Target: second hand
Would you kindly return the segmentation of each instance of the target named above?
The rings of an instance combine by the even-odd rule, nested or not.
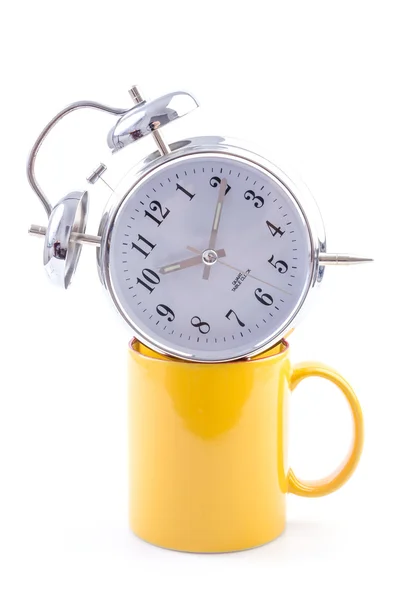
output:
[[[279,291],[283,292],[283,293],[288,295],[292,295],[293,294],[289,292],[272,284],[261,279],[249,273],[247,276],[252,278]],[[244,273],[244,271],[233,266],[223,261],[218,259],[217,262],[218,263],[229,268],[238,272]],[[198,250],[190,246],[187,246],[187,250],[195,254],[203,254]]]

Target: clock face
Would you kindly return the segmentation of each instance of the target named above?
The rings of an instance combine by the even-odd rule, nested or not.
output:
[[[312,274],[312,246],[307,224],[299,206],[285,186],[268,171],[249,161],[219,153],[200,153],[168,161],[141,180],[125,197],[116,214],[111,232],[109,256],[109,285],[113,300],[140,340],[161,351],[187,359],[201,361],[224,361],[242,357],[259,351],[280,339],[301,307],[309,288]]]

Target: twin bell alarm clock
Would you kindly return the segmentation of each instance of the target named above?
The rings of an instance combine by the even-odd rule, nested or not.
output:
[[[189,361],[216,363],[251,357],[275,345],[292,329],[302,309],[322,280],[326,266],[362,263],[371,259],[327,252],[321,215],[311,196],[275,165],[249,149],[222,137],[197,137],[168,143],[163,136],[163,128],[198,107],[197,99],[185,92],[173,92],[152,100],[144,100],[137,86],[130,89],[132,107],[117,109],[94,102],[82,101],[70,105],[56,115],[41,133],[30,153],[27,170],[29,182],[42,203],[48,217],[47,227],[32,225],[29,233],[45,237],[43,263],[51,281],[67,289],[70,284],[84,244],[95,246],[99,277],[111,300],[138,340],[157,352]],[[71,191],[53,206],[37,183],[35,175],[35,161],[41,145],[47,135],[62,118],[77,109],[94,109],[115,115],[116,120],[107,137],[110,152],[117,154],[146,136],[151,136],[158,149],[132,167],[112,193],[104,210],[97,235],[87,235],[88,191]],[[101,163],[87,179],[92,184],[102,178],[107,166]]]

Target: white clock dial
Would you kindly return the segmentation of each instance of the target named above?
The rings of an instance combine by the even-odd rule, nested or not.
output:
[[[300,308],[309,288],[312,275],[312,245],[307,223],[298,204],[286,187],[268,171],[246,160],[215,153],[203,153],[170,160],[144,178],[126,195],[117,212],[109,238],[109,281],[113,298],[118,308],[141,340],[163,352],[197,361],[225,361],[245,356],[273,344],[286,330]]]

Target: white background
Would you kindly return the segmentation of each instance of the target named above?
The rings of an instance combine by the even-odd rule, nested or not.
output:
[[[368,597],[395,598],[395,458],[396,454],[395,325],[396,146],[397,124],[395,3],[391,1],[279,1],[121,2],[36,2],[9,3],[3,7],[0,42],[2,67],[1,126],[2,231],[1,244],[0,555],[0,597],[6,600],[33,598],[48,599],[269,598]],[[361,464],[350,482],[334,495],[320,499],[288,498],[288,531],[277,541],[260,549],[229,555],[189,555],[160,550],[137,540],[127,529],[126,349],[129,333],[109,304],[97,280],[94,249],[85,248],[76,278],[68,293],[52,288],[41,267],[42,241],[26,236],[30,222],[46,223],[45,214],[25,179],[25,162],[29,149],[44,124],[65,104],[85,97],[123,107],[129,102],[127,89],[136,82],[152,97],[181,87],[198,94],[201,109],[165,130],[169,141],[197,134],[231,135],[261,146],[265,155],[291,166],[305,180],[318,201],[326,224],[329,251],[369,254],[377,258],[373,266],[328,269],[317,306],[291,338],[293,360],[318,359],[339,369],[357,390],[366,420],[366,442]],[[291,411],[290,463],[302,477],[320,477],[333,469],[348,449],[350,433],[349,413],[340,394],[324,381],[304,383],[293,397]],[[70,117],[48,141],[38,162],[38,177],[53,203],[71,189],[86,187],[85,178],[100,160],[110,165],[105,138],[113,118],[89,112]],[[90,232],[95,233],[107,193],[101,182],[91,189]],[[123,168],[140,159],[154,147],[148,139],[125,152]],[[118,166],[114,166],[109,181],[115,183]]]

